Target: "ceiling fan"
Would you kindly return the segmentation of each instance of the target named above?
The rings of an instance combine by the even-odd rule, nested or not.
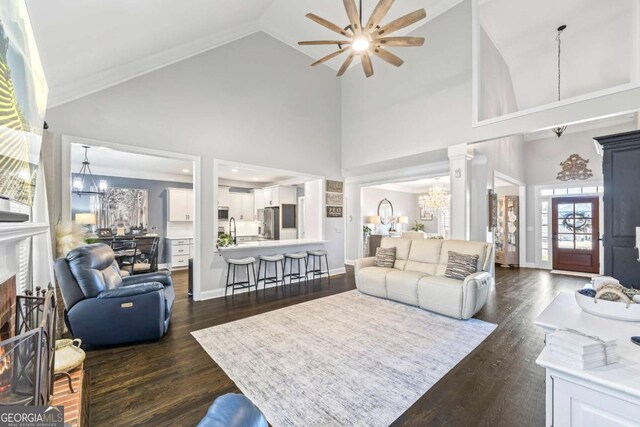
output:
[[[366,25],[362,25],[362,0],[358,9],[354,0],[343,0],[348,19],[350,24],[343,28],[309,12],[306,17],[323,26],[347,38],[346,40],[332,40],[300,41],[298,45],[337,45],[339,50],[327,55],[310,65],[314,66],[319,65],[336,57],[343,53],[348,53],[347,57],[338,71],[337,76],[342,76],[351,64],[356,55],[360,56],[365,75],[369,77],[374,74],[371,56],[375,55],[387,62],[398,67],[402,65],[404,61],[394,54],[388,51],[385,47],[408,47],[423,46],[425,37],[389,37],[390,34],[426,18],[426,13],[424,9],[420,9],[392,21],[383,26],[379,25],[393,4],[394,0],[381,0],[374,9]]]

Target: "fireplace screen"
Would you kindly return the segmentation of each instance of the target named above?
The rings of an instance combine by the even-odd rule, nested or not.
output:
[[[47,405],[50,401],[52,393],[55,339],[55,324],[56,308],[54,296],[52,291],[48,291],[44,297],[30,296],[17,296],[16,301],[16,333],[14,337],[6,339],[0,342],[0,405]]]

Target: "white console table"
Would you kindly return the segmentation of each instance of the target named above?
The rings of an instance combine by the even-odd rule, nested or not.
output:
[[[585,370],[572,367],[557,360],[546,347],[535,362],[546,370],[546,425],[555,427],[574,426],[640,426],[640,347],[630,342],[630,336],[640,336],[640,322],[626,322],[606,319],[583,312],[577,304],[572,293],[562,292],[533,322],[543,329],[546,335],[560,328],[569,328],[606,339],[617,338],[618,363],[590,370]]]

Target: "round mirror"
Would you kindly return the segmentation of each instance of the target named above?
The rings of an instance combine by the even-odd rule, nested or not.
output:
[[[378,215],[380,219],[381,224],[386,225],[390,223],[393,217],[393,207],[390,201],[385,198],[379,203],[378,210]]]

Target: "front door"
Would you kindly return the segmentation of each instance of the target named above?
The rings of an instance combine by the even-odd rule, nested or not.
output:
[[[568,197],[566,198],[554,198],[552,204],[553,269],[592,273],[599,273],[599,197]]]

